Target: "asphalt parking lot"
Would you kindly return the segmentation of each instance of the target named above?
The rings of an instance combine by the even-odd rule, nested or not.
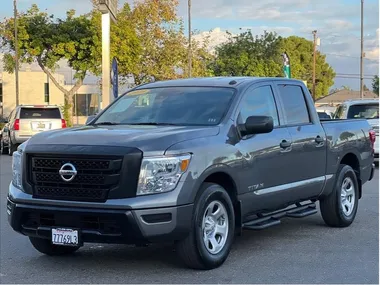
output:
[[[237,238],[229,258],[222,267],[211,271],[194,271],[183,267],[171,245],[158,245],[142,248],[131,246],[88,244],[74,255],[63,257],[48,257],[40,254],[32,248],[27,238],[12,231],[7,222],[6,207],[6,197],[11,176],[11,158],[7,156],[0,156],[1,227],[0,238],[1,259],[0,274],[1,283],[114,283],[265,283],[312,283],[379,284],[379,187],[378,172],[376,172],[375,179],[364,186],[364,196],[360,201],[357,217],[351,227],[343,229],[335,229],[325,226],[319,214],[302,219],[285,219],[281,225],[259,232],[245,231],[242,237]]]

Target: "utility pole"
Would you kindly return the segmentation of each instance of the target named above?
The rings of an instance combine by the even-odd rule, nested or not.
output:
[[[361,48],[360,67],[360,98],[363,98],[363,71],[364,67],[363,67],[364,49],[364,38],[363,40],[364,19],[363,15],[364,13],[364,0],[361,0]]]
[[[313,51],[313,80],[313,99],[315,103],[316,97],[316,55],[317,37],[317,30],[314,30],[312,33],[314,38]]]
[[[16,0],[14,0],[14,28],[15,36],[14,34],[15,40],[15,77],[16,97],[16,106],[20,105],[19,104],[19,54],[18,39],[17,20],[17,5]]]
[[[192,50],[191,33],[191,0],[188,0],[188,27],[189,31],[188,38],[189,43],[188,50],[188,77],[190,78],[192,75]]]

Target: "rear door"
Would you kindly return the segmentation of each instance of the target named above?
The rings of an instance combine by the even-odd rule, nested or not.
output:
[[[38,108],[34,107],[22,107],[19,114],[20,124],[20,135],[33,135],[40,132],[49,130],[58,129],[62,127],[61,113],[58,107],[57,108],[45,107]]]
[[[276,89],[283,109],[285,124],[288,129],[291,136],[292,144],[291,158],[287,160],[287,166],[286,170],[291,180],[289,185],[292,189],[293,196],[302,199],[307,199],[313,196],[317,196],[322,190],[325,179],[326,169],[326,136],[324,130],[319,121],[318,116],[314,108],[311,97],[307,92],[307,90],[300,85],[284,82],[276,83]]]

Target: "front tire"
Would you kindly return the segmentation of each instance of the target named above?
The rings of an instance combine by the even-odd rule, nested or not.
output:
[[[201,194],[196,201],[192,222],[192,227],[188,237],[177,244],[177,250],[179,255],[186,265],[191,268],[207,270],[216,268],[222,265],[228,257],[233,242],[235,230],[235,220],[233,204],[228,194],[224,188],[216,184],[208,183],[203,183],[200,189]]]
[[[335,227],[349,227],[355,219],[358,207],[359,186],[356,174],[350,166],[346,165],[340,165],[337,173],[337,177],[333,191],[329,196],[320,201],[320,208],[323,219],[328,226]]]
[[[29,237],[30,241],[35,249],[41,253],[51,256],[57,256],[71,254],[77,251],[80,247],[65,246],[53,245],[50,240],[46,239],[37,238],[33,237]]]

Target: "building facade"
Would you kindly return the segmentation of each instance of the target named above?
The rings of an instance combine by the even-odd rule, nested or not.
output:
[[[44,72],[40,71],[19,71],[19,104],[24,105],[53,105],[64,106],[64,94],[55,86]],[[94,84],[95,85],[82,85],[74,96],[73,117],[73,124],[83,124],[86,120],[87,116],[95,114],[99,110],[100,94],[99,86]],[[6,118],[16,106],[16,93],[15,74],[11,74],[6,72],[0,72],[0,117]],[[56,74],[54,76],[61,86],[68,90],[73,86],[65,84],[64,75]]]

